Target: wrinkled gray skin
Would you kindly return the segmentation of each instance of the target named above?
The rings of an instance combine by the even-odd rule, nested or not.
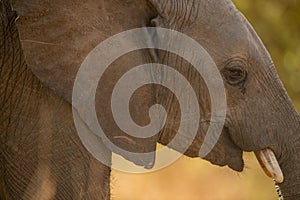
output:
[[[220,139],[214,149],[205,159],[220,166],[226,165],[238,171],[243,171],[242,151],[255,151],[268,147],[273,149],[285,176],[285,182],[280,185],[286,200],[300,199],[300,120],[276,72],[270,56],[254,31],[245,18],[236,10],[231,1],[151,0],[138,2],[130,0],[95,1],[51,1],[31,0],[25,1],[15,0],[11,2],[20,17],[17,22],[28,67],[25,63],[21,48],[18,42],[18,34],[13,22],[14,17],[12,12],[1,14],[2,25],[1,40],[0,96],[1,114],[0,119],[1,142],[5,144],[1,156],[1,187],[7,199],[31,199],[48,191],[47,196],[53,194],[57,197],[96,199],[109,192],[108,183],[109,170],[91,157],[81,145],[74,129],[71,113],[71,99],[73,82],[79,67],[84,58],[98,43],[111,36],[125,30],[149,25],[173,29],[183,32],[196,40],[205,48],[215,61],[224,79],[227,95],[228,108],[226,122]],[[136,92],[131,105],[131,114],[136,123],[142,125],[149,123],[148,108],[155,103],[162,103],[169,113],[165,128],[156,136],[145,139],[136,139],[120,131],[114,123],[109,108],[110,95],[114,84],[125,72],[135,66],[153,61],[153,54],[157,54],[158,61],[173,67],[182,73],[192,85],[198,97],[202,117],[199,131],[191,147],[184,153],[188,156],[197,157],[210,117],[210,102],[208,93],[203,80],[199,77],[188,63],[177,56],[165,52],[144,50],[130,53],[114,62],[102,80],[100,80],[96,97],[96,108],[99,120],[113,142],[128,150],[136,152],[147,152],[155,149],[156,141],[166,145],[176,133],[180,117],[179,105],[172,93],[162,87],[146,86]],[[152,160],[140,158],[127,158],[139,165],[145,166]],[[109,152],[103,147],[103,153],[109,157]]]
[[[0,1],[0,81],[0,137],[1,141],[0,152],[0,200],[10,199],[14,200],[19,199],[37,200],[48,199],[110,199],[110,168],[103,165],[89,154],[82,145],[73,125],[71,109],[71,105],[59,97],[52,91],[43,85],[33,74],[26,64],[19,39],[19,35],[15,23],[16,13],[12,11],[7,1],[4,2]],[[103,155],[110,158],[111,154],[107,149],[103,148]]]

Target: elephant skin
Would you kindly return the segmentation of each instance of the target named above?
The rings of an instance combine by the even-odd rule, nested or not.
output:
[[[204,159],[220,166],[228,166],[237,171],[243,171],[244,163],[242,157],[243,151],[258,152],[267,148],[273,150],[284,176],[284,181],[279,185],[286,200],[295,200],[300,198],[300,119],[278,76],[271,58],[263,44],[249,23],[229,0],[196,1],[186,0],[150,0],[146,1],[120,0],[54,1],[30,0],[26,1],[12,0],[12,6],[18,13],[17,27],[20,33],[21,46],[14,22],[16,15],[9,8],[7,1],[1,1],[2,5],[2,26],[9,29],[2,28],[1,59],[1,113],[1,139],[5,145],[1,173],[5,175],[1,181],[5,185],[3,193],[10,199],[14,199],[12,195],[22,196],[28,199],[41,195],[42,188],[34,190],[38,184],[49,188],[49,195],[55,195],[59,198],[65,195],[72,199],[81,198],[94,199],[103,197],[109,193],[108,184],[109,168],[102,165],[90,156],[81,144],[75,132],[71,111],[72,93],[75,78],[80,65],[90,51],[107,38],[113,35],[130,29],[149,26],[161,27],[181,32],[189,36],[202,45],[216,63],[224,81],[227,99],[226,121],[220,138],[214,148]],[[208,90],[203,80],[188,62],[177,55],[161,50],[146,50],[135,51],[121,57],[112,64],[98,84],[96,96],[96,110],[98,118],[109,138],[120,147],[132,152],[147,152],[155,150],[157,142],[167,145],[176,134],[180,121],[180,106],[174,94],[167,89],[156,85],[141,88],[135,95],[131,107],[131,116],[138,125],[145,125],[149,123],[148,111],[151,106],[158,103],[164,106],[168,114],[164,128],[159,134],[145,139],[132,137],[122,132],[115,123],[110,109],[110,96],[115,84],[123,74],[134,66],[151,62],[157,62],[170,66],[180,72],[191,83],[199,102],[201,117],[196,138],[190,138],[188,131],[184,138],[193,140],[192,145],[183,153],[190,157],[197,157],[211,118],[211,104]],[[150,163],[156,158],[134,158],[127,155],[121,155],[136,164],[146,167]],[[169,77],[167,71],[149,71],[144,75],[159,73]],[[103,154],[109,157],[110,153],[103,143]],[[25,174],[24,179],[16,180],[20,173]],[[180,143],[170,147],[179,151]],[[40,141],[46,139],[52,141],[49,145]],[[100,181],[101,188],[97,187],[96,180]],[[157,41],[154,34],[152,40]],[[44,179],[49,181],[41,184]]]

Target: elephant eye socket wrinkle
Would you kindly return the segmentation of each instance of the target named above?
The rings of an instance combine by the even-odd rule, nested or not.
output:
[[[239,61],[232,61],[226,65],[222,71],[223,75],[228,83],[231,85],[239,85],[244,82],[247,76],[247,73],[245,69],[244,71],[244,66],[245,66],[244,62],[237,60]]]

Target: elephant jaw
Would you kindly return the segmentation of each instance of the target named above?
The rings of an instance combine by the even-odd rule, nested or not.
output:
[[[254,152],[259,163],[266,175],[274,180],[278,183],[282,183],[284,181],[284,177],[281,169],[278,162],[276,157],[274,153],[271,149],[267,148],[262,150]]]

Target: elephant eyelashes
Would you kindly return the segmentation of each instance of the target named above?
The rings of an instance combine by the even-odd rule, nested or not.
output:
[[[231,85],[238,85],[243,82],[244,82],[247,76],[247,72],[245,71],[243,66],[245,65],[244,62],[240,61],[232,61],[226,65],[222,71],[223,75],[228,83]]]

